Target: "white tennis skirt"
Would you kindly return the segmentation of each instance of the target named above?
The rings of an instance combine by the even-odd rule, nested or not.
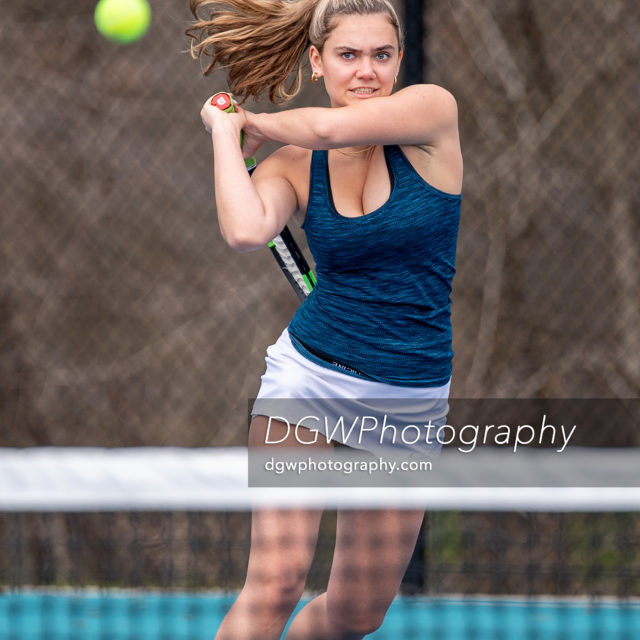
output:
[[[318,432],[320,436],[347,446],[377,454],[390,453],[411,453],[430,457],[437,456],[441,447],[437,437],[438,429],[446,423],[450,382],[438,387],[408,387],[393,385],[352,376],[317,364],[307,359],[294,348],[286,328],[277,341],[266,350],[266,368],[257,397],[251,412],[252,416],[261,415],[285,422],[291,426]]]

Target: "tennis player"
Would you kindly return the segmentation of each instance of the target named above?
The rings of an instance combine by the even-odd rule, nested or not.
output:
[[[226,0],[226,7],[208,0],[190,0],[197,22],[189,31],[194,56],[212,56],[207,72],[220,65],[227,70],[231,89],[237,97],[268,95],[273,102],[284,101],[300,91],[300,76],[308,48],[312,82],[323,82],[331,106],[282,110],[275,113],[223,113],[207,100],[200,115],[213,140],[216,209],[222,234],[229,246],[244,252],[264,247],[293,218],[303,225],[316,264],[318,283],[274,345],[267,350],[266,365],[248,436],[251,446],[264,446],[268,435],[292,447],[303,446],[283,422],[271,422],[259,403],[270,398],[374,398],[427,399],[437,420],[445,418],[452,367],[450,301],[459,219],[463,167],[459,141],[456,101],[448,91],[432,84],[411,86],[394,92],[403,53],[403,34],[396,12],[388,0]],[[385,511],[345,510],[338,512],[335,552],[326,592],[313,599],[294,617],[286,637],[292,640],[361,639],[379,627],[400,585],[422,523],[423,511],[391,509]],[[279,639],[302,593],[316,545],[321,510],[259,510],[252,515],[251,549],[245,586],[218,629],[217,640]],[[250,179],[243,160],[269,140],[284,145],[264,160]],[[375,452],[380,443],[372,433],[359,447]],[[315,447],[333,446],[320,437]],[[243,130],[243,151],[237,143]]]

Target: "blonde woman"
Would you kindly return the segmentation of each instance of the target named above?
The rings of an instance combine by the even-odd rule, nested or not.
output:
[[[267,350],[267,363],[249,432],[249,445],[264,446],[269,418],[260,411],[261,398],[401,398],[430,400],[436,422],[446,416],[452,362],[450,300],[459,219],[462,166],[455,99],[445,89],[432,85],[416,85],[393,92],[403,55],[403,33],[393,6],[386,0],[226,0],[224,5],[207,0],[190,0],[197,23],[189,29],[194,57],[210,56],[207,72],[219,65],[226,69],[232,91],[239,98],[268,95],[273,102],[283,102],[299,91],[307,48],[312,82],[323,82],[332,107],[282,110],[275,113],[223,113],[206,101],[200,115],[212,138],[214,157],[225,159],[214,164],[216,208],[222,236],[231,247],[244,252],[264,247],[293,218],[303,225],[316,265],[318,284],[274,345]],[[346,510],[338,512],[335,550],[327,591],[310,601],[292,621],[286,637],[290,640],[359,640],[379,627],[399,587],[424,517],[421,511],[390,509],[384,511]],[[217,640],[279,639],[302,593],[315,548],[321,511],[300,509],[291,511],[263,510],[253,513],[249,563],[245,586],[217,632]],[[243,160],[269,140],[284,145],[264,160],[250,179]],[[270,435],[295,448],[300,442],[283,423],[271,422]],[[356,446],[369,451],[396,444],[376,442],[376,433]],[[332,446],[320,437],[316,446]],[[237,143],[243,130],[243,150]]]

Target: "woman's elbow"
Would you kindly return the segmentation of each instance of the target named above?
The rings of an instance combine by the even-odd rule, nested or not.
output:
[[[248,252],[257,250],[265,246],[269,242],[257,237],[253,234],[245,234],[239,231],[231,232],[226,232],[222,231],[223,238],[228,246],[235,251],[242,252]]]

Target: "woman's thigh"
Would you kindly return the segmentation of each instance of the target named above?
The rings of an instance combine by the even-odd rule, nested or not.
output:
[[[259,509],[252,512],[251,535],[251,543],[245,588],[257,589],[260,597],[266,600],[272,598],[276,601],[297,600],[302,592],[315,550],[322,511],[301,509]]]
[[[266,590],[277,600],[290,598],[297,599],[301,593],[315,552],[322,509],[306,509],[302,504],[300,508],[289,509],[267,508],[256,509],[252,514],[249,561],[245,588],[259,588],[263,597],[267,595]],[[263,416],[255,416],[251,423],[249,435],[249,447],[264,447],[268,419]],[[286,425],[273,420],[270,426],[272,438],[279,441],[286,433]],[[292,436],[284,439],[279,446],[296,447],[296,439]]]

